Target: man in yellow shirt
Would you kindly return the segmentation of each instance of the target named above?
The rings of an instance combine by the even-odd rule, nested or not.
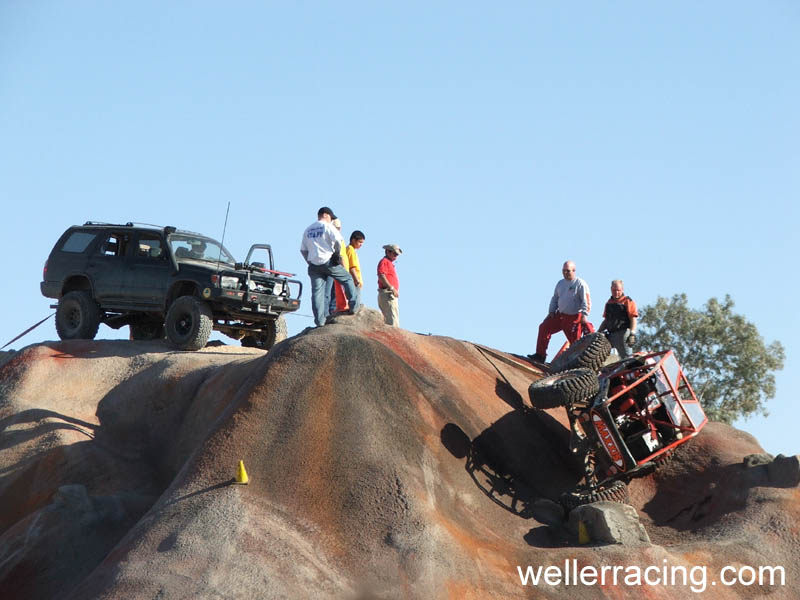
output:
[[[354,230],[350,237],[350,243],[346,248],[346,255],[349,265],[349,271],[353,279],[360,297],[363,286],[363,280],[357,250],[361,248],[365,240],[365,235],[359,230]]]

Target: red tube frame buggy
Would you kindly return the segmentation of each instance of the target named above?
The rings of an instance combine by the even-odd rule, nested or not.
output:
[[[593,398],[567,406],[572,432],[570,446],[572,451],[585,454],[586,487],[590,490],[610,485],[614,481],[648,474],[677,447],[698,434],[708,420],[673,352],[667,351],[635,356],[602,368],[598,377],[599,391]]]

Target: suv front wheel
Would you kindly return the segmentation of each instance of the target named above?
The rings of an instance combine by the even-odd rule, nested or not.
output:
[[[199,350],[205,346],[211,334],[213,323],[211,310],[208,304],[192,296],[181,296],[174,301],[167,312],[165,323],[166,336],[173,345],[182,350]]]
[[[56,313],[56,330],[61,340],[80,339],[94,339],[97,333],[101,319],[100,308],[94,301],[88,291],[72,291],[64,295],[59,301]]]

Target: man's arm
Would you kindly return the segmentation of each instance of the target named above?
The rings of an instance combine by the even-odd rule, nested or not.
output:
[[[553,295],[550,301],[548,310],[548,314],[551,315],[555,314],[557,310],[559,293],[558,284],[556,284]]]
[[[356,286],[360,288],[363,288],[363,283],[360,278],[358,273],[358,269],[355,267],[351,267],[350,269],[350,273]]]
[[[590,310],[589,289],[587,284],[586,286],[582,280],[579,284],[579,293],[580,303],[579,312],[581,315],[581,321],[586,322]]]

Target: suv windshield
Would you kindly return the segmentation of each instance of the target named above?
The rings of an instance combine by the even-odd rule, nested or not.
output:
[[[199,260],[211,262],[215,262],[219,261],[230,264],[234,264],[235,260],[231,254],[223,247],[219,243],[212,239],[188,234],[174,234],[169,237],[169,243],[176,259],[180,260],[184,259]]]

